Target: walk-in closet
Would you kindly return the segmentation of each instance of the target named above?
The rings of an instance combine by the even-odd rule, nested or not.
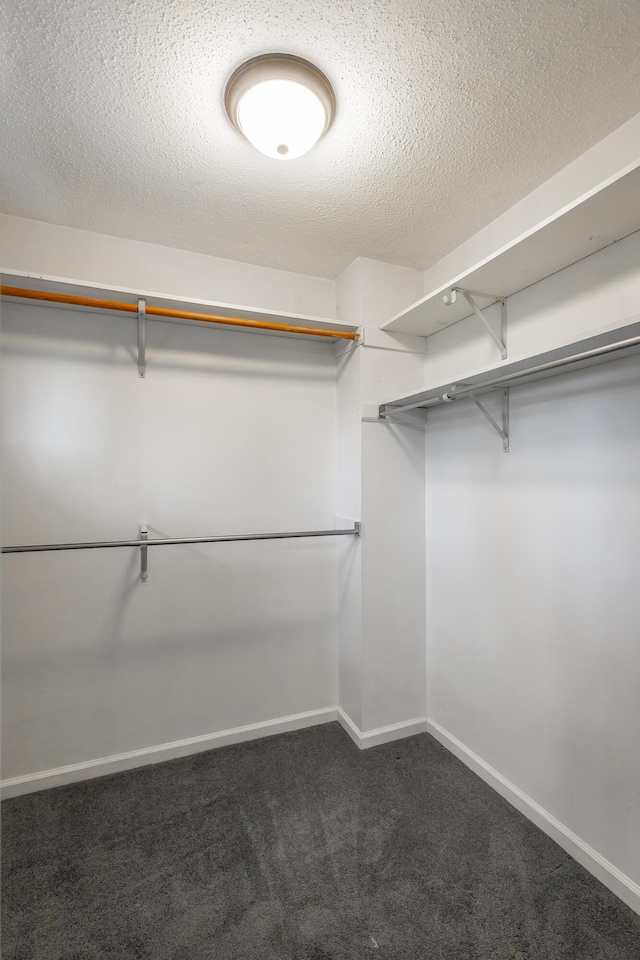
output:
[[[628,0],[558,0],[526,9],[511,0],[268,4],[39,0],[5,8],[3,126],[0,160],[0,281],[2,958],[8,960],[365,960],[635,960],[640,954],[640,77],[640,8]]]

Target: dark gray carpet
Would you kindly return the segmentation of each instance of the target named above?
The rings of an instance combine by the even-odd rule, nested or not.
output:
[[[97,958],[142,958],[152,960],[384,960],[639,960],[640,919],[427,734],[361,752],[334,723],[6,801],[3,807],[3,957],[7,960],[93,960]]]

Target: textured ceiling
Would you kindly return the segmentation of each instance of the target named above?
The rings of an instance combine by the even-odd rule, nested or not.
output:
[[[418,268],[427,267],[640,110],[640,0],[226,0],[5,0],[3,38],[7,88],[2,101],[2,157],[0,195],[3,212],[235,259],[333,278],[358,255]],[[259,154],[231,128],[222,110],[222,91],[228,75],[241,61],[272,49],[297,54],[316,62],[334,82],[338,103],[336,123],[312,152],[295,162],[274,162]]]

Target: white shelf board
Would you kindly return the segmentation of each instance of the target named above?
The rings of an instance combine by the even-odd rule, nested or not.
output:
[[[551,349],[537,355],[520,357],[471,373],[454,381],[444,382],[381,404],[379,410],[393,413],[394,408],[412,407],[416,409],[425,409],[431,406],[449,403],[467,397],[470,389],[477,397],[501,388],[495,385],[495,380],[505,381],[503,386],[514,386],[552,377],[613,360],[640,354],[640,315],[626,319],[624,323],[592,332],[588,336]],[[558,364],[550,369],[537,369],[548,364]],[[605,351],[615,345],[620,348],[609,352]],[[592,356],[585,355],[594,352]]]
[[[122,302],[137,303],[138,298],[143,297],[147,305],[179,310],[209,313],[231,318],[240,318],[314,328],[329,329],[337,332],[356,332],[358,327],[337,320],[212,301],[188,298],[173,298],[159,293],[89,283],[36,274],[18,273],[0,272],[1,285],[100,299],[117,300]],[[309,338],[306,334],[285,333],[247,327],[238,327],[212,324],[205,324],[216,330],[226,329],[261,334]],[[148,320],[204,326],[202,322],[167,317],[150,316]],[[86,310],[89,308],[41,301],[31,301],[50,307],[75,310]],[[337,342],[328,337],[317,337],[317,341],[332,343]],[[2,298],[12,302],[30,302],[21,298]],[[118,311],[100,310],[104,314],[120,315]]]
[[[447,307],[442,296],[456,286],[492,294],[496,297],[507,297],[543,279],[640,229],[640,160],[635,168],[603,184],[596,190],[555,214],[465,272],[456,276],[382,325],[381,330],[426,337],[471,315],[469,305],[461,295],[455,303]],[[487,306],[491,301],[480,301],[481,306]]]

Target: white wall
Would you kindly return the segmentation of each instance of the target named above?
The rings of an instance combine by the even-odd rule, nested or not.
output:
[[[169,297],[202,299],[332,319],[336,316],[335,283],[330,280],[203,255],[157,245],[134,241],[22,218],[0,215],[0,272],[17,272],[82,282],[138,292],[163,294]]]
[[[336,476],[337,514],[346,524],[362,518],[361,366],[361,347],[350,344],[346,351],[337,360],[337,449]],[[358,728],[362,729],[362,587],[361,540],[338,543],[338,592],[339,600],[338,623],[338,703]],[[340,291],[345,281],[344,273],[339,282]],[[359,317],[359,312],[348,314],[352,317]]]
[[[149,523],[150,537],[333,528],[335,515],[335,358],[329,344],[149,321],[146,380],[137,376],[135,318],[5,302],[2,313],[3,540],[4,544],[136,538],[141,521]],[[4,779],[336,705],[337,699],[337,601],[335,540],[319,540],[150,548],[148,585],[140,585],[138,552],[127,549],[3,556],[3,693]]]
[[[401,723],[415,723],[407,732],[417,732],[419,722],[425,715],[424,589],[425,565],[424,520],[424,425],[364,422],[362,426],[363,630],[366,641],[363,669],[363,730],[374,730]],[[363,411],[374,409],[387,397],[401,391],[401,386],[418,389],[424,385],[425,367],[424,339],[378,333],[379,324],[420,297],[420,272],[360,258],[362,320],[365,343],[361,349]],[[368,330],[377,334],[373,342]]]
[[[420,732],[425,716],[425,613],[424,460],[425,438],[423,426],[363,423],[362,428],[363,456],[362,512],[363,534],[362,570],[363,600],[362,730],[377,730],[405,723],[410,725],[406,733]]]
[[[424,624],[424,427],[414,425],[367,422],[371,411],[375,418],[380,401],[409,383],[417,389],[424,384],[425,346],[421,338],[400,337],[378,332],[378,325],[385,317],[405,307],[421,294],[422,275],[416,271],[359,257],[337,280],[338,318],[364,326],[363,339],[354,347],[339,348],[345,351],[338,360],[338,512],[348,517],[354,513],[363,520],[361,542],[340,547],[339,676],[339,704],[353,726],[346,725],[361,747],[401,735],[397,725],[406,733],[418,732],[425,720]]]
[[[511,390],[510,452],[504,455],[498,438],[470,401],[431,410],[427,427],[426,482],[427,580],[427,697],[429,718],[455,743],[527,797],[560,823],[566,839],[572,831],[579,855],[638,910],[640,874],[640,609],[638,545],[640,534],[640,359],[629,358],[585,371]],[[544,350],[640,314],[640,237],[637,233],[509,299],[509,357]],[[470,320],[436,334],[428,342],[427,383],[459,378],[494,361],[495,349]]]

